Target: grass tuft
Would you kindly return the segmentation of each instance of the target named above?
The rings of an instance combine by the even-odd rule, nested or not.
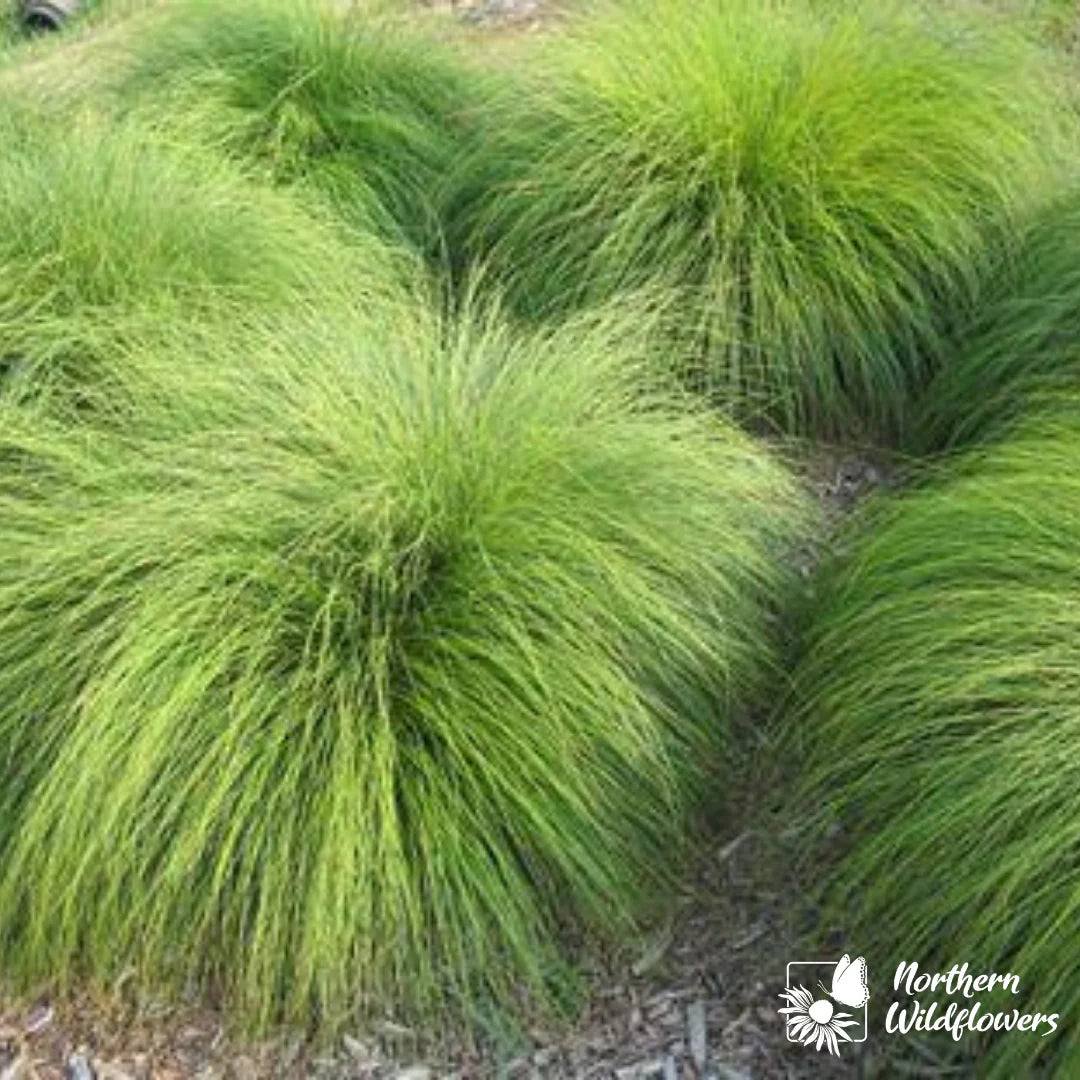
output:
[[[1047,186],[1059,145],[1059,101],[1044,53],[1004,25],[913,5],[869,3],[815,4],[798,0],[630,0],[575,23],[539,57],[534,79],[505,103],[502,139],[481,149],[462,183],[474,198],[467,244],[509,287],[517,311],[538,318],[645,283],[670,286],[682,296],[691,372],[714,394],[799,431],[879,435],[900,425],[911,393],[942,358],[943,328],[973,297],[994,247],[1012,237],[1014,213]]]
[[[913,426],[914,448],[923,452],[957,446],[1000,435],[1041,401],[1055,398],[1064,388],[1078,384],[1080,373],[1080,188],[1054,201],[1031,221],[1018,252],[1003,262],[979,303],[977,318],[958,329],[949,359],[928,386]]]
[[[113,124],[78,113],[61,123],[26,109],[6,105],[0,112],[0,354],[0,386],[38,391],[57,380],[87,388],[108,357],[125,343],[159,336],[170,326],[220,321],[240,324],[255,313],[369,304],[382,295],[391,295],[409,279],[409,263],[358,232],[350,246],[342,242],[333,223],[321,220],[289,196],[267,190],[213,155],[167,146],[139,126]]]
[[[145,983],[179,987],[194,979],[254,1027],[285,1020],[329,1032],[363,1011],[439,1020],[547,994],[566,927],[618,933],[678,861],[684,822],[708,769],[723,769],[730,721],[754,698],[770,668],[769,608],[785,590],[784,554],[802,527],[806,510],[786,471],[741,434],[649,386],[627,334],[606,315],[523,340],[478,315],[455,327],[406,309],[367,328],[314,317],[283,338],[279,326],[206,336],[206,362],[140,353],[141,422],[88,436],[11,406],[2,419],[0,490],[0,944],[6,972],[23,980],[109,979],[132,965]]]
[[[394,240],[405,239],[428,254],[442,254],[441,192],[444,178],[470,137],[469,113],[480,98],[484,77],[466,67],[453,52],[399,19],[375,9],[350,16],[319,0],[262,0],[225,7],[210,0],[183,0],[161,13],[131,45],[131,64],[115,85],[118,100],[249,162],[261,165],[276,182],[305,184],[310,194],[322,195],[349,222],[366,226],[374,216]]]
[[[901,961],[917,960],[922,971],[943,971],[966,961],[973,973],[1013,971],[1020,979],[1021,995],[983,995],[982,1012],[1022,1010],[1060,1014],[1058,1038],[999,1032],[979,1046],[980,1077],[1072,1076],[1080,1066],[1076,1029],[1080,997],[1073,960],[1062,944],[1080,915],[1080,593],[1080,423],[1076,399],[1071,397],[995,446],[977,451],[933,482],[875,510],[848,541],[852,553],[823,577],[810,620],[806,655],[796,677],[807,706],[792,722],[794,743],[802,757],[804,804],[819,807],[818,819],[844,826],[843,850],[823,875],[836,915],[874,967],[892,972]],[[942,1013],[951,999],[938,993]]]

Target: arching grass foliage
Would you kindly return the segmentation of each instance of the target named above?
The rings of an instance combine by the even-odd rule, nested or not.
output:
[[[1067,942],[1080,912],[1080,415],[1074,395],[997,445],[972,455],[937,481],[878,509],[850,541],[851,554],[822,579],[810,620],[807,653],[796,677],[807,705],[792,722],[793,744],[800,749],[804,803],[845,827],[844,851],[825,875],[837,917],[874,965],[891,973],[904,960],[933,973],[967,962],[972,972],[1017,973],[1022,994],[981,995],[983,1011],[1059,1013],[1057,1039],[1014,1030],[961,1041],[969,1051],[978,1046],[980,1077],[1069,1076],[1080,1064],[1075,1036],[1080,995]],[[937,999],[940,1016],[955,998],[926,993],[921,1004]],[[912,1001],[901,992],[893,996],[909,1014]]]
[[[255,1026],[284,1019],[331,1031],[359,1011],[459,1018],[477,1001],[503,1006],[529,990],[543,1002],[565,926],[620,931],[677,861],[683,824],[705,768],[722,770],[729,721],[753,699],[769,669],[768,609],[785,594],[784,554],[801,529],[806,511],[786,472],[744,436],[649,387],[642,361],[607,316],[523,341],[478,315],[453,328],[404,307],[367,328],[315,318],[283,338],[279,326],[206,336],[206,362],[140,353],[140,421],[87,436],[10,405],[0,424],[0,942],[6,975],[33,980],[107,979],[132,965],[145,983],[178,986],[193,978]]]
[[[1007,254],[978,306],[976,318],[958,328],[949,358],[925,392],[913,432],[915,448],[925,451],[967,444],[977,439],[1000,435],[1046,397],[1052,399],[1063,389],[1080,381],[1080,191],[1067,192],[1032,217],[1018,251]]]
[[[881,435],[901,425],[910,395],[943,357],[943,329],[974,295],[991,252],[1012,237],[1014,212],[1045,189],[1059,143],[1060,104],[1044,53],[1007,26],[928,5],[757,0],[635,0],[603,6],[552,39],[529,74],[528,88],[507,99],[499,137],[474,159],[469,248],[509,285],[518,311],[542,317],[647,281],[679,291],[688,335],[683,362],[712,393],[797,430]]]
[[[298,308],[371,305],[379,296],[392,295],[410,276],[408,263],[358,231],[351,245],[345,245],[332,226],[286,195],[268,190],[216,156],[188,148],[169,146],[138,125],[113,123],[78,112],[62,122],[10,103],[0,110],[0,384],[37,393],[58,380],[88,390],[103,361],[126,343],[160,335],[173,324],[189,326],[216,320],[236,325],[257,312],[286,312]]]
[[[314,0],[265,0],[226,6],[209,0],[182,0],[157,14],[152,24],[131,43],[130,64],[115,84],[119,105],[150,113],[160,124],[183,129],[190,137],[219,146],[245,161],[262,166],[277,182],[306,184],[309,197],[324,197],[348,221],[366,226],[374,216],[395,240],[404,238],[428,253],[440,254],[442,241],[441,201],[444,179],[472,136],[471,113],[483,97],[484,77],[428,34],[381,10],[360,10],[346,17],[340,6]]]

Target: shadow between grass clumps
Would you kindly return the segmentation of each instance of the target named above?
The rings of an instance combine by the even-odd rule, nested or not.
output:
[[[1018,248],[1001,260],[971,319],[958,328],[949,360],[930,383],[915,412],[912,439],[913,448],[923,453],[968,447],[1006,435],[1010,427],[1048,400],[1052,402],[1080,379],[1080,214],[1080,188],[1073,187],[1029,217]]]

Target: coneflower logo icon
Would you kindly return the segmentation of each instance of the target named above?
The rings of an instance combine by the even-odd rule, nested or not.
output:
[[[869,997],[866,962],[864,956],[852,960],[849,954],[844,954],[839,962],[796,962],[787,965],[787,988],[780,996],[788,1006],[777,1011],[786,1017],[788,1039],[808,1046],[812,1044],[818,1052],[824,1047],[831,1054],[839,1056],[840,1042],[860,1042],[866,1039],[866,1008]],[[804,979],[818,973],[807,969],[820,969],[820,974],[832,976],[830,988],[819,980],[820,996],[803,985],[794,986],[793,969]],[[861,1012],[861,1018],[850,1012],[838,1011],[837,1004]],[[848,1028],[861,1029],[849,1035]]]

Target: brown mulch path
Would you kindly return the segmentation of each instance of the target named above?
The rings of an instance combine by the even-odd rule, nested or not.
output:
[[[790,841],[775,831],[751,827],[702,848],[690,878],[656,920],[652,936],[592,973],[588,1006],[575,1023],[561,1031],[535,1026],[517,1040],[471,1048],[421,1048],[416,1033],[389,1023],[346,1037],[334,1047],[319,1050],[294,1039],[252,1044],[230,1038],[219,1015],[193,1005],[85,999],[59,1005],[42,1000],[29,1007],[0,1009],[0,1080],[348,1080],[743,1080],[794,1080],[818,1077],[849,1078],[877,1076],[880,1064],[866,1047],[846,1047],[841,1061],[787,1043],[778,1010],[786,962],[802,956],[795,943],[801,930],[813,925],[817,915],[792,878]]]

